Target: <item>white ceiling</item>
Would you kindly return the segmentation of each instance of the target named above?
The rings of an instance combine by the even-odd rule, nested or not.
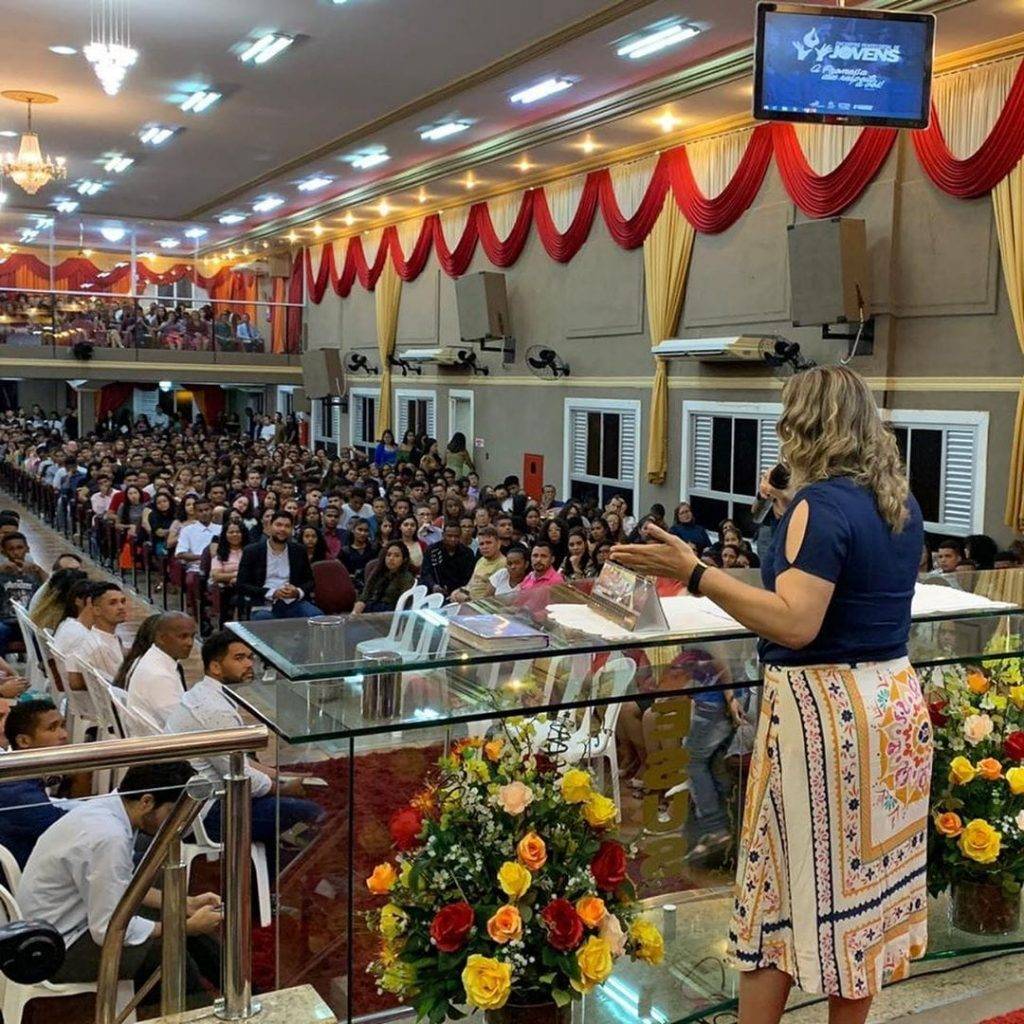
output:
[[[754,0],[514,0],[286,0],[131,0],[132,38],[141,55],[117,97],[106,97],[84,57],[52,55],[51,44],[81,46],[89,40],[87,0],[22,0],[16,47],[8,45],[0,71],[0,89],[33,89],[55,93],[61,102],[36,109],[36,124],[45,152],[67,156],[71,181],[89,176],[110,184],[69,215],[56,215],[56,244],[77,244],[80,231],[94,249],[104,246],[96,230],[115,221],[137,229],[140,249],[196,223],[208,229],[203,246],[326,200],[518,131],[750,44]],[[945,52],[1024,30],[1022,0],[968,0],[940,14],[937,48]],[[629,61],[615,56],[615,42],[669,17],[680,17],[702,29],[698,37],[645,60]],[[735,82],[683,98],[671,108],[685,126],[740,112],[749,107],[748,84]],[[71,194],[68,186],[53,185],[30,198],[7,182],[8,209],[0,219],[0,240],[11,242],[31,211],[49,211],[55,196]],[[650,139],[664,106],[593,129],[590,137],[607,151]],[[279,57],[260,67],[240,64],[233,47],[270,29],[302,37]],[[510,104],[509,93],[553,74],[578,77],[577,86],[528,108]],[[534,167],[561,166],[580,159],[579,138],[565,138],[530,150]],[[423,142],[417,129],[451,117],[472,119],[474,127],[441,143]],[[484,188],[515,180],[514,158],[504,155],[495,163],[482,156],[476,176]],[[202,115],[184,114],[177,107],[189,87],[213,87],[225,97]],[[355,171],[341,157],[367,145],[386,145],[392,159],[373,170]],[[158,150],[140,145],[136,132],[150,121],[184,128]],[[432,201],[464,194],[464,176],[439,178],[427,187]],[[136,162],[124,175],[106,174],[97,160],[110,151],[133,156]],[[0,102],[0,129],[21,130],[24,109],[6,100]],[[334,184],[311,195],[297,191],[296,182],[314,173],[332,176]],[[271,214],[252,215],[251,202],[271,192],[287,201]],[[215,217],[228,209],[249,213],[244,225],[221,227]],[[391,206],[415,210],[416,195],[395,192]],[[341,218],[333,215],[324,225],[337,231]],[[182,238],[181,254],[195,246]]]

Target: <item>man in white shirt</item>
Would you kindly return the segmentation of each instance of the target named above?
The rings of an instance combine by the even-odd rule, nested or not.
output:
[[[364,519],[371,524],[371,532],[374,528],[374,513],[372,507],[366,503],[366,491],[360,487],[354,487],[350,494],[349,502],[342,507],[340,527],[351,532],[353,522],[357,517]]]
[[[16,896],[26,919],[46,922],[61,932],[68,950],[63,964],[51,980],[60,983],[85,983],[97,980],[102,945],[111,917],[132,878],[136,830],[153,836],[168,816],[193,771],[184,761],[130,767],[116,793],[79,803],[39,837],[28,859]],[[137,988],[160,963],[161,924],[136,916],[128,923],[120,966],[120,978],[135,978]],[[214,893],[188,897],[186,931],[189,936],[211,935],[221,927],[220,899]],[[188,992],[201,993],[200,971],[189,955],[186,971]],[[151,889],[142,904],[156,912],[162,903],[159,890]]]
[[[124,658],[124,651],[116,634],[116,627],[127,620],[127,599],[121,588],[114,583],[94,583],[90,602],[93,614],[93,625],[79,646],[70,649],[66,657],[66,664],[69,685],[74,691],[87,689],[82,673],[84,664],[90,666],[107,679],[113,679],[119,669]]]
[[[112,486],[112,478],[108,475],[100,475],[98,479],[98,490],[91,495],[90,502],[94,516],[100,519],[104,517],[108,512],[113,499],[114,493]]]
[[[181,662],[190,656],[195,639],[196,625],[191,616],[181,612],[166,612],[159,616],[155,629],[154,643],[135,663],[129,670],[126,681],[127,705],[151,718],[162,730],[165,726],[168,716],[179,705],[186,690],[185,674]]]
[[[223,685],[242,685],[252,683],[254,658],[251,649],[232,632],[224,630],[210,636],[202,645],[202,654],[205,676],[184,695],[167,719],[166,733],[178,733],[236,728],[244,724],[236,706],[224,692]],[[323,813],[319,805],[305,797],[304,778],[284,776],[274,769],[249,759],[246,763],[246,773],[250,779],[252,798],[252,841],[266,843],[268,851],[278,850],[278,828],[281,834],[299,823],[317,821]],[[192,761],[197,773],[220,787],[229,767],[229,757],[220,756]],[[208,812],[205,822],[211,838],[218,842],[221,837],[221,805],[219,800]]]
[[[212,522],[213,514],[213,504],[208,498],[199,498],[195,504],[196,520],[181,529],[175,551],[176,558],[185,564],[188,572],[200,572],[202,555],[209,549],[212,542],[220,536],[221,525]]]

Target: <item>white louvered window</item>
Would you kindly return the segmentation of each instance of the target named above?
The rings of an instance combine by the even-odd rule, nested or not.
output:
[[[987,449],[988,414],[984,412],[891,410],[887,413],[908,472],[911,490],[921,506],[926,531],[934,534],[961,536],[984,531],[984,498]]]
[[[322,447],[332,454],[338,454],[338,440],[339,436],[338,423],[339,410],[337,402],[329,398],[316,400],[314,404],[313,423],[313,439],[314,447]]]
[[[779,442],[775,428],[782,406],[774,403],[725,403],[692,401],[683,403],[683,441],[682,445],[681,500],[689,501],[698,523],[713,531],[724,518],[734,519],[746,535],[754,529],[749,514],[762,473],[772,468],[779,461]]]
[[[419,435],[423,434],[436,439],[436,391],[397,389],[395,393],[396,412],[395,419],[396,428],[394,433],[399,443],[408,429]]]
[[[351,446],[368,453],[373,450],[376,443],[376,407],[379,393],[375,390],[352,388],[349,392],[349,417],[350,433],[349,442]]]
[[[638,480],[640,403],[632,401],[568,399],[565,406],[565,453],[564,494],[582,501],[593,500],[603,508],[614,495],[621,495],[627,502],[631,513],[635,515]]]

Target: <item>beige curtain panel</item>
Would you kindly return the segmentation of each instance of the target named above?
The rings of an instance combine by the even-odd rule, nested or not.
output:
[[[380,393],[378,401],[376,433],[378,439],[385,430],[392,429],[392,377],[390,358],[394,354],[402,287],[402,281],[389,259],[376,284],[375,294],[376,323],[378,347],[381,363]]]

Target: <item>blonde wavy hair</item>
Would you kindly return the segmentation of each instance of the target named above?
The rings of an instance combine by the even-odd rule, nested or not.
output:
[[[879,512],[894,532],[900,532],[907,518],[909,487],[894,435],[883,423],[872,395],[864,379],[857,373],[843,366],[819,366],[792,376],[783,388],[783,411],[778,424],[782,461],[789,467],[795,487],[835,477],[846,476],[873,492]]]

